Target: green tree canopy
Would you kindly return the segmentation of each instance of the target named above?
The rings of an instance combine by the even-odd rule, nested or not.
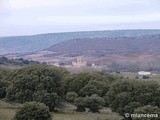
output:
[[[74,102],[74,100],[79,96],[74,92],[68,92],[66,95],[66,100],[69,102]]]
[[[85,98],[81,97],[79,97],[75,99],[75,104],[77,107],[77,109],[75,109],[79,112],[83,112],[86,111],[86,107],[85,109],[86,105],[85,102]]]
[[[85,96],[95,94],[99,94],[101,96],[105,95],[108,90],[111,83],[117,79],[117,77],[107,74],[104,72],[93,72],[91,73],[85,72],[81,73],[72,74],[66,77],[64,81],[65,83],[66,92],[75,92],[80,96]]]
[[[98,94],[99,96],[103,96],[108,92],[109,88],[109,84],[105,83],[107,82],[101,81],[91,80],[93,81],[91,81],[79,91],[79,95],[84,97],[87,96],[91,96],[93,94]]]
[[[6,95],[6,90],[10,83],[10,80],[9,82],[8,78],[10,74],[11,70],[3,68],[0,68],[0,99],[5,97]]]
[[[16,114],[14,118],[16,120],[52,120],[49,110],[49,108],[43,104],[42,103],[31,102],[24,104],[24,105]]]
[[[129,112],[133,113],[134,109],[133,108],[137,109],[136,108],[138,107],[148,105],[155,105],[159,107],[160,107],[159,104],[160,104],[158,101],[160,100],[158,96],[160,96],[160,93],[158,92],[160,87],[158,83],[154,81],[153,81],[135,80],[119,80],[112,84],[112,85],[108,93],[107,93],[109,101],[109,105],[112,109],[114,111],[118,112],[122,115],[125,113]]]
[[[150,118],[141,118],[141,120],[159,120],[160,118],[159,114],[160,116],[160,108],[159,108],[156,106],[147,105],[145,106],[139,107],[136,109],[134,111],[135,114],[155,114],[155,116]],[[139,118],[132,118],[135,120],[139,120]]]
[[[42,102],[49,106],[52,111],[54,105],[55,108],[55,105],[56,101],[53,101],[58,99],[58,95],[59,97],[63,97],[64,93],[63,84],[63,77],[68,73],[66,70],[59,68],[54,67],[50,67],[46,65],[33,65],[31,66],[16,70],[12,77],[12,83],[9,87],[7,91],[7,99],[11,101],[23,103],[32,101],[36,100],[38,102]],[[51,98],[53,103],[50,101],[45,100],[48,99]],[[36,99],[35,100],[35,95],[38,98]]]
[[[105,103],[103,98],[98,96],[99,95],[93,94],[92,96],[88,97],[85,98],[85,104],[87,108],[90,108],[88,109],[92,112],[99,112],[99,108],[100,110],[104,104]]]

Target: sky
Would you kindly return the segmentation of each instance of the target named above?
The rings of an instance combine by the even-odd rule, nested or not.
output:
[[[27,35],[45,33],[61,32],[80,31],[108,30],[127,29],[160,29],[160,0],[0,0],[0,36],[6,36]]]

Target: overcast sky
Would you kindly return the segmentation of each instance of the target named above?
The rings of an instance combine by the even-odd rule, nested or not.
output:
[[[75,31],[102,30],[125,29],[160,29],[160,0],[0,0],[0,36],[21,35],[35,34],[52,32],[62,32]]]

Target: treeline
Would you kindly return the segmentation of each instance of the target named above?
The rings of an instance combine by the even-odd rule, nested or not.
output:
[[[0,69],[0,98],[10,102],[23,103],[30,102],[36,102],[43,103],[48,106],[50,111],[56,111],[63,106],[63,102],[66,101],[70,102],[76,105],[77,107],[76,111],[82,112],[86,111],[91,112],[99,112],[100,109],[104,107],[110,107],[114,111],[125,117],[125,113],[151,113],[160,114],[160,86],[157,82],[153,81],[135,80],[127,79],[119,76],[115,76],[108,74],[104,72],[96,72],[88,73],[86,72],[73,74],[69,73],[66,69],[45,65],[34,65],[26,67],[20,69],[12,70],[4,69]],[[32,108],[36,104],[31,103],[31,107],[29,103],[29,106]],[[152,120],[157,120],[160,118],[149,119]],[[131,119],[130,117],[126,119]]]
[[[16,59],[9,59],[6,57],[0,57],[0,65],[10,65],[21,66],[35,64],[41,64],[39,62],[31,60],[27,60],[22,58]]]

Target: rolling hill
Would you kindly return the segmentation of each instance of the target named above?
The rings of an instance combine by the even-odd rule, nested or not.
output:
[[[28,36],[18,36],[4,37],[0,37],[0,55],[4,54],[15,53],[33,52],[42,50],[47,48],[53,45],[57,44],[61,42],[75,39],[94,38],[106,38],[111,37],[109,38],[116,37],[131,37],[145,35],[149,35],[160,34],[160,30],[117,30],[113,31],[98,31],[80,32],[61,33],[53,33],[36,35]]]
[[[146,35],[130,37],[117,37],[95,38],[90,38],[76,39],[65,41],[62,42],[52,46],[43,50],[30,53],[18,54],[14,54],[6,55],[6,57],[11,58],[21,58],[38,61],[41,62],[47,62],[48,64],[61,63],[68,65],[66,64],[71,64],[71,63],[74,59],[78,57],[82,57],[90,64],[94,63],[97,65],[107,66],[115,71],[119,70],[126,71],[152,70],[160,70],[160,34],[154,34],[156,35],[151,34],[153,35]]]
[[[87,56],[97,56],[97,57],[101,55],[106,56],[104,55],[118,54],[116,55],[130,56],[134,54],[145,54],[143,53],[152,54],[159,53],[160,51],[160,34],[156,35],[149,35],[134,37],[125,37],[107,38],[93,38],[77,39],[63,42],[52,46],[45,50],[50,51],[60,54],[65,54],[69,55],[71,54],[76,56],[80,55]]]

